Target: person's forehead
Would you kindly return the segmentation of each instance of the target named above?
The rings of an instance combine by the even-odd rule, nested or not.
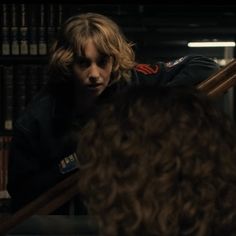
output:
[[[97,48],[94,42],[90,39],[89,38],[84,47],[84,56],[90,58],[94,58],[99,56],[99,53]]]

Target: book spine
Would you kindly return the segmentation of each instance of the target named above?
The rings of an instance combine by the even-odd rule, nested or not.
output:
[[[26,86],[26,105],[30,102],[38,91],[39,89],[39,66],[35,65],[30,65],[28,69],[27,79]]]
[[[28,7],[30,8],[29,15],[29,20],[30,18],[29,25],[29,54],[32,55],[38,55],[38,34],[37,21],[36,21],[38,14],[38,5],[34,4],[32,4]]]
[[[3,67],[4,66],[0,65],[0,133],[3,129]]]
[[[48,79],[48,66],[46,65],[40,65],[39,68],[39,74],[40,78],[39,89],[43,88],[47,83]]]
[[[16,12],[16,4],[12,4],[12,16],[11,33],[11,54],[14,55],[18,55],[20,54],[19,41],[19,28],[17,26],[16,21],[17,23]]]
[[[57,28],[56,26],[57,30],[57,33],[58,35],[61,29],[62,21],[63,14],[61,13],[63,13],[62,10],[62,6],[60,3],[58,6],[58,11],[57,24]]]
[[[0,147],[2,152],[0,153],[1,163],[2,164],[0,167],[1,172],[0,179],[1,184],[0,195],[0,200],[7,199],[11,199],[7,190],[8,176],[8,162],[9,156],[8,158],[11,139],[11,137],[9,136],[3,136],[1,137],[0,138]],[[1,210],[0,212],[1,214]]]
[[[0,191],[1,193],[4,189],[4,164],[3,157],[4,159],[3,152],[3,138],[4,137],[0,136]]]
[[[4,94],[3,98],[4,110],[4,129],[7,130],[12,130],[13,126],[13,66],[4,66],[3,69],[3,86]]]
[[[29,52],[28,47],[28,27],[26,23],[26,15],[25,4],[21,4],[21,24],[19,32],[20,49],[20,54],[23,55],[28,55]]]
[[[26,103],[26,82],[27,70],[27,66],[25,65],[18,65],[15,67],[14,80],[14,113],[13,120],[15,120],[22,114],[25,109]]]
[[[8,177],[8,170],[9,156],[10,146],[12,139],[12,137],[10,136],[5,136],[5,147],[4,164],[4,180],[3,185],[4,191],[6,191],[5,198],[9,198],[9,195],[7,191]]]
[[[45,13],[44,4],[41,4],[40,7],[40,18],[39,35],[39,55],[46,55],[47,53],[47,44],[46,35],[45,18]]]
[[[51,3],[49,7],[48,18],[48,25],[47,29],[48,39],[48,49],[50,50],[51,47],[55,39],[56,34],[55,19],[54,5],[52,4]]]
[[[2,4],[2,42],[1,49],[2,55],[10,55],[10,42],[9,25],[8,14],[8,9],[6,4]]]

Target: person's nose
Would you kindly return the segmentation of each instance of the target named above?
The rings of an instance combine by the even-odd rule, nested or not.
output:
[[[100,76],[100,71],[98,66],[94,63],[91,65],[89,76],[90,80],[92,80],[93,83],[93,80],[97,80]]]

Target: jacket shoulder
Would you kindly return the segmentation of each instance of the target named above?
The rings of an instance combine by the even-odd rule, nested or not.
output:
[[[138,81],[145,84],[153,84],[153,83],[161,85],[172,85],[189,86],[195,85],[200,82],[206,79],[220,68],[218,64],[212,59],[203,55],[194,54],[190,55],[187,55],[174,60],[172,60],[165,62],[160,61],[152,64],[138,64],[134,69],[134,74]]]

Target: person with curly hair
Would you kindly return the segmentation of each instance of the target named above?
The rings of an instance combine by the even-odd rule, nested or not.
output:
[[[193,86],[206,79],[220,68],[211,58],[199,55],[189,55],[168,63],[158,62],[154,65],[136,63],[132,42],[126,39],[118,25],[111,19],[103,15],[95,13],[84,13],[70,17],[65,21],[58,36],[51,49],[49,57],[49,79],[46,86],[33,100],[29,105],[22,116],[17,119],[14,123],[12,144],[10,150],[8,178],[8,190],[12,200],[12,208],[14,212],[65,178],[77,169],[77,161],[74,155],[76,144],[70,139],[70,132],[76,129],[80,129],[88,120],[98,97],[107,97],[134,84],[153,84],[173,86],[180,85]],[[86,212],[82,204],[79,213]]]
[[[156,88],[155,86],[134,86],[102,105],[102,109],[98,110],[96,116],[87,123],[81,131],[78,140],[77,154],[79,161],[78,185],[91,215],[99,222],[100,229],[103,236],[132,236],[136,235],[187,236],[210,236],[235,235],[236,231],[236,126],[224,112],[216,108],[212,101],[198,90],[173,87]]]

